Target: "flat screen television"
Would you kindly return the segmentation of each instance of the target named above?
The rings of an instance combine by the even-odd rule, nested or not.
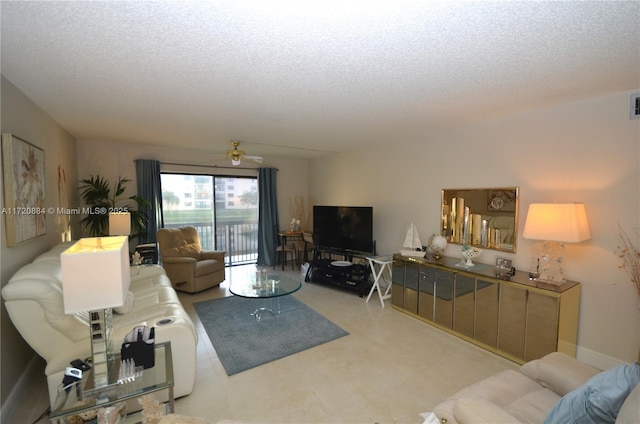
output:
[[[319,246],[359,252],[374,252],[373,227],[373,207],[331,206],[314,206],[313,213],[313,227],[314,237]]]

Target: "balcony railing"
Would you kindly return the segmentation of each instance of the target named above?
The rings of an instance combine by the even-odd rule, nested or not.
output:
[[[192,222],[184,222],[182,223],[166,224],[165,228],[176,228],[191,225],[195,227],[200,238],[201,245],[203,250],[221,250],[226,251],[225,260],[225,265],[229,266],[254,263],[257,261],[258,247],[258,223],[236,222],[228,222],[216,225],[215,232],[212,223]]]

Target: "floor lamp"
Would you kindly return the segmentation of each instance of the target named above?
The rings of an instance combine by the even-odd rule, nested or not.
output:
[[[105,387],[118,381],[114,368],[112,341],[112,308],[124,305],[127,296],[130,280],[128,236],[117,236],[113,237],[83,238],[61,254],[63,297],[65,315],[88,311],[92,361],[95,388]]]

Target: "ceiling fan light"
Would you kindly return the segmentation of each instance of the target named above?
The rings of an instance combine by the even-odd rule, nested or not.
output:
[[[232,158],[232,165],[234,166],[238,166],[242,163],[241,162],[240,158]]]

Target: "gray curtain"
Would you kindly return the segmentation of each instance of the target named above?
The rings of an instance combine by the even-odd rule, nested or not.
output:
[[[145,210],[149,219],[146,233],[140,236],[139,244],[152,243],[157,242],[156,235],[158,228],[164,227],[162,212],[162,205],[160,161],[139,159],[135,161],[136,165],[137,187],[138,195],[144,198],[150,202],[151,206]]]
[[[258,224],[258,253],[257,264],[272,266],[276,263],[276,256],[274,248],[275,244],[273,227],[279,223],[277,200],[277,168],[258,168],[259,211]]]

